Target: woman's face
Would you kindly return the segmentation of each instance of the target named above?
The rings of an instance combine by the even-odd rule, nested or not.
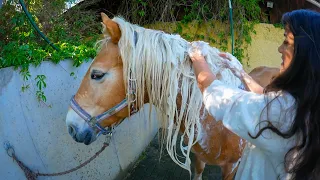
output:
[[[284,34],[285,39],[284,40],[280,47],[279,45],[278,51],[282,54],[282,61],[280,69],[280,73],[284,72],[289,66],[293,58],[294,52],[294,38],[293,34],[290,30],[288,26],[286,26]]]

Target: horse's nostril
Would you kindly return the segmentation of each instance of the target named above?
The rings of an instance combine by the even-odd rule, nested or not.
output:
[[[71,136],[73,136],[75,133],[75,128],[72,126],[68,126],[68,131]]]
[[[85,135],[84,141],[84,144],[89,145],[92,139],[91,140],[92,136],[92,134],[90,131],[86,133],[88,134]]]

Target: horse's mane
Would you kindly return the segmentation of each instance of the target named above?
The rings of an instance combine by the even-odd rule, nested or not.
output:
[[[145,92],[149,98],[149,103],[154,105],[157,109],[158,119],[165,130],[166,138],[166,146],[168,153],[174,162],[190,172],[191,161],[189,156],[192,145],[198,141],[201,133],[201,122],[205,114],[201,109],[204,109],[202,96],[197,84],[192,65],[187,53],[189,43],[178,35],[172,35],[159,31],[144,28],[130,23],[119,17],[115,17],[113,21],[117,22],[121,31],[121,37],[118,43],[123,64],[124,76],[124,81],[128,92],[129,88],[128,84],[130,80],[136,80],[136,84],[137,90],[136,95],[139,108],[143,106]],[[221,59],[218,55],[219,51],[215,48],[208,46],[208,54],[206,58],[214,74],[221,73],[220,81],[233,86],[240,86],[240,81],[230,71],[224,68],[221,63]],[[182,152],[184,161],[177,155],[177,138],[181,124],[183,124],[185,130],[178,145]],[[181,107],[178,109],[176,101],[179,95],[181,98]],[[183,140],[185,136],[189,139],[187,146],[183,146]],[[106,37],[102,42],[107,42],[108,37]]]

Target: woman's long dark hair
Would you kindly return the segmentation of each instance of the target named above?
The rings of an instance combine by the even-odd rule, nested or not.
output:
[[[253,138],[259,137],[263,131],[268,129],[284,138],[289,138],[295,135],[298,137],[300,143],[298,144],[287,152],[284,160],[286,169],[288,173],[292,173],[292,179],[297,180],[304,179],[311,180],[320,179],[320,13],[306,10],[296,10],[283,15],[282,20],[283,24],[288,27],[294,36],[294,54],[293,59],[287,70],[274,79],[265,89],[265,93],[282,90],[291,94],[295,98],[296,115],[290,129],[286,132],[282,132],[270,123],[268,126],[261,129],[255,137],[249,135]],[[296,157],[293,156],[295,153]]]

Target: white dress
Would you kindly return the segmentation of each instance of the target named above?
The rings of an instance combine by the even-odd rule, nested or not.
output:
[[[204,90],[203,97],[205,106],[209,113],[211,115],[217,120],[223,121],[224,126],[242,138],[247,140],[247,144],[242,155],[241,160],[235,179],[238,180],[267,180],[286,179],[290,178],[290,174],[286,174],[284,167],[284,156],[295,143],[295,136],[288,139],[283,138],[274,133],[270,130],[265,130],[257,139],[253,139],[247,134],[249,133],[254,136],[256,135],[259,129],[266,126],[266,122],[261,122],[264,120],[268,120],[282,132],[285,132],[289,129],[295,114],[294,98],[290,94],[283,92],[271,93],[264,95],[257,94],[245,91],[225,85],[220,80],[215,80],[211,85]],[[265,108],[269,101],[270,105],[268,109]],[[277,96],[279,97],[275,100],[272,99]]]

